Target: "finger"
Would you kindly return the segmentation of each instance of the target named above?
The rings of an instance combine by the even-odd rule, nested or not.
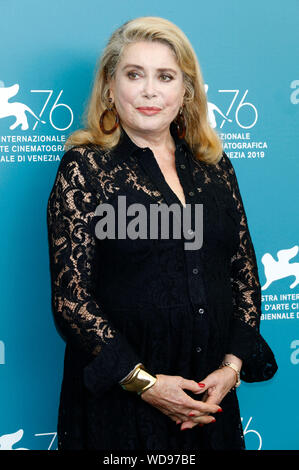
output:
[[[209,375],[203,379],[199,382],[196,383],[199,385],[199,389],[196,391],[195,389],[194,392],[196,394],[200,394],[206,392],[211,386],[215,385],[215,382],[213,378]]]
[[[191,391],[197,394],[198,393],[202,393],[202,391],[206,389],[206,384],[201,382],[197,382],[193,380],[185,379],[183,377],[181,385],[182,389],[186,389]]]
[[[181,418],[180,420],[177,416],[171,415],[169,415],[170,419],[176,423],[177,424],[178,424],[182,423]]]
[[[219,405],[222,399],[222,394],[221,396],[220,390],[216,389],[216,387],[211,387],[207,392],[205,403],[210,404],[212,403],[215,404]]]
[[[173,420],[176,424],[181,424],[182,422],[186,420],[186,418],[185,417],[181,417],[177,414],[171,414],[173,415],[168,415],[172,421]]]
[[[197,423],[205,424],[209,424],[217,421],[216,420],[213,416],[207,415],[202,416],[193,418],[192,417],[192,422]]]
[[[188,416],[187,416],[179,411],[175,410],[170,410],[164,407],[157,407],[157,409],[161,411],[164,414],[170,417],[170,418],[173,417],[180,420],[181,422],[186,420],[189,419]]]
[[[207,399],[209,395],[208,394],[208,390],[206,390],[203,394],[202,398],[201,396],[201,401],[205,402]]]
[[[197,382],[193,380],[185,379],[182,378],[181,385],[182,389],[186,389],[191,391],[197,395],[200,394],[204,394],[204,398],[208,392],[209,389],[215,385],[215,381],[211,376],[207,376],[204,380],[205,381]],[[186,393],[187,397],[189,397],[192,401],[192,398],[187,394]]]
[[[190,416],[183,415],[179,413],[176,412],[175,414],[168,414],[169,417],[178,424],[181,423],[189,421],[192,422],[192,419],[191,421]],[[197,414],[196,417],[198,416]]]
[[[190,429],[196,426],[200,426],[203,424],[199,423],[195,423],[191,421],[187,421],[183,423],[182,423],[180,427],[181,432],[182,431],[186,429]]]
[[[194,400],[189,397],[188,398],[190,399],[186,400],[185,405],[190,409],[186,410],[186,412],[187,416],[192,410],[192,413],[194,409],[197,413],[215,413],[219,411],[220,407],[217,403],[216,405],[214,400],[214,402],[210,402],[206,401],[206,402]]]
[[[195,418],[201,416],[209,414],[210,413],[206,413],[198,412],[197,410],[193,410],[187,415],[193,419],[194,416]],[[223,412],[223,410],[219,405],[217,412],[217,413],[222,412]]]
[[[215,418],[214,418],[210,416],[203,416],[205,417],[198,418],[197,422],[193,421],[187,421],[181,424],[180,430],[190,429],[196,426],[197,424],[199,427],[203,427],[205,425],[212,423],[216,421]]]

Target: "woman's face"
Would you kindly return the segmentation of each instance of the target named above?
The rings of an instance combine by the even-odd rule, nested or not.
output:
[[[156,133],[166,130],[177,115],[182,104],[185,91],[183,80],[183,74],[177,63],[173,52],[169,46],[158,42],[139,41],[126,46],[113,78],[110,82],[110,95],[114,102],[124,129],[140,135]]]

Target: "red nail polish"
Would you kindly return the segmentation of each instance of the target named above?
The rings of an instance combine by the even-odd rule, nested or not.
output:
[[[219,408],[217,412],[223,412],[222,408]]]
[[[203,383],[198,383],[199,387],[204,388],[205,386],[205,384]]]
[[[202,427],[205,425],[202,423],[200,423],[199,426]]]
[[[189,416],[195,416],[195,414],[193,413],[189,413]]]
[[[214,417],[213,420],[210,422],[216,422],[216,419]]]

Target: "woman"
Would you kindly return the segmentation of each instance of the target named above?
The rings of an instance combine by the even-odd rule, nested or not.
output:
[[[241,379],[249,382],[267,380],[275,374],[277,367],[272,351],[259,333],[261,301],[257,264],[235,173],[229,158],[223,153],[220,140],[208,123],[204,85],[197,59],[188,39],[178,27],[163,18],[143,17],[129,21],[113,33],[102,55],[88,107],[86,128],[72,134],[67,143],[70,147],[61,160],[48,203],[48,224],[53,314],[66,341],[64,374],[60,399],[58,430],[59,449],[160,450],[245,449],[236,391]],[[176,207],[176,211],[168,211],[171,232],[180,222],[179,236],[161,236],[161,217],[154,220],[150,208]],[[125,212],[123,201],[128,208],[144,208],[137,224],[134,211]],[[159,229],[158,236],[149,236],[149,225]],[[200,234],[202,238],[200,243],[191,244]],[[135,227],[146,231],[139,237]],[[123,226],[124,214],[131,222]],[[118,220],[116,236],[112,224]],[[123,228],[132,230],[123,236]]]

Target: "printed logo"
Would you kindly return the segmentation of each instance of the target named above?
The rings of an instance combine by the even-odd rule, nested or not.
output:
[[[249,429],[252,419],[252,417],[250,417],[246,425],[243,430],[244,438],[246,437],[246,443],[248,446],[247,442],[248,438],[248,434],[252,434],[256,436],[257,436],[257,441],[256,450],[261,450],[262,446],[262,438],[259,432],[253,429]],[[243,425],[243,418],[241,418],[241,421]]]
[[[214,99],[207,98],[208,104],[208,118],[211,126],[221,132],[217,132],[223,143],[223,149],[227,154],[229,158],[241,158],[260,159],[265,157],[268,146],[267,142],[263,140],[258,140],[252,136],[250,130],[254,128],[258,120],[259,115],[257,108],[248,98],[249,90],[231,89],[217,89],[218,94],[216,98],[217,105]],[[209,85],[205,83],[205,92],[208,93]],[[229,126],[229,132],[222,132]],[[237,125],[237,131],[234,129]]]
[[[212,128],[216,128],[217,126],[215,112],[219,114],[223,119],[224,121],[226,120],[230,122],[232,122],[233,121],[223,114],[219,107],[213,103],[208,101],[208,117],[210,124]],[[205,91],[207,95],[208,90],[208,86],[209,85],[205,84]]]
[[[299,247],[296,245],[289,249],[285,249],[277,251],[277,262],[270,253],[266,253],[261,259],[264,266],[264,270],[266,279],[266,283],[262,286],[262,290],[266,289],[270,286],[272,282],[291,276],[295,276],[295,280],[290,286],[291,290],[299,284],[299,263],[289,263],[290,259],[294,258],[297,255]]]
[[[17,432],[0,436],[0,450],[27,450],[29,449],[18,447],[20,448],[13,448],[14,445],[19,442],[22,438],[24,433],[23,429],[21,429],[17,431]]]
[[[291,343],[290,348],[295,350],[291,353],[290,360],[293,365],[295,365],[299,364],[299,340],[293,340]]]
[[[55,90],[30,90],[31,93],[42,93],[46,95],[46,98],[38,117],[28,105],[20,102],[9,102],[9,100],[19,92],[19,84],[15,84],[6,88],[3,81],[0,81],[0,119],[5,117],[14,116],[16,120],[10,127],[11,130],[15,130],[19,125],[23,131],[28,130],[29,128],[26,112],[32,115],[36,120],[32,130],[35,130],[38,123],[47,123],[40,118],[42,117],[48,107],[49,102]],[[54,103],[49,111],[49,122],[53,128],[59,131],[65,131],[73,124],[73,111],[66,103],[58,103],[63,91],[61,89]],[[58,127],[57,123],[54,122],[55,118],[54,114],[57,109],[62,109],[67,112],[68,118],[67,125],[64,127]]]
[[[226,111],[222,112],[219,107],[213,103],[208,101],[208,115],[210,123],[213,128],[217,127],[216,117],[215,112],[222,118],[221,122],[218,126],[221,130],[226,122],[233,122],[229,117],[234,112],[234,118],[239,127],[243,129],[249,129],[253,127],[256,123],[258,119],[258,112],[256,108],[252,103],[245,101],[247,95],[249,90],[247,89],[240,98],[239,96],[240,90],[237,89],[233,90],[226,90],[222,89],[217,91],[220,93],[227,93],[232,94],[232,98],[229,102]],[[248,121],[246,124],[244,121],[244,116],[242,121],[241,113],[247,117]],[[209,86],[205,83],[205,91],[207,95]]]
[[[277,261],[270,253],[266,253],[262,256],[261,260],[264,266],[264,271],[266,279],[265,283],[261,288],[263,291],[269,288],[272,284],[276,285],[276,281],[292,276],[296,279],[290,283],[289,288],[294,289],[299,283],[299,262],[290,262],[298,253],[299,247],[296,245],[291,248],[279,250],[277,253]],[[299,319],[299,293],[293,293],[267,294],[262,295],[263,308],[264,312],[261,316],[261,320],[290,320]]]
[[[26,112],[28,112],[36,118],[39,122],[45,123],[45,121],[42,121],[27,105],[20,102],[9,102],[9,99],[16,95],[19,90],[19,86],[20,85],[16,84],[9,87],[0,86],[0,119],[5,118],[10,116],[14,116],[16,120],[10,127],[11,130],[13,130],[20,125],[22,130],[26,131],[29,127]]]
[[[17,83],[10,86],[5,86],[3,81],[0,81],[0,120],[1,124],[6,124],[12,116],[15,120],[9,127],[10,131],[18,131],[19,133],[4,134],[3,130],[0,136],[0,163],[52,162],[56,161],[60,161],[61,155],[65,150],[66,135],[60,132],[69,129],[73,122],[73,112],[70,106],[60,101],[63,91],[64,90],[60,90],[57,96],[54,90],[31,89],[31,93],[39,94],[42,98],[39,112],[33,111],[31,106],[18,100],[13,99],[18,93],[21,86]],[[37,133],[33,133],[38,125],[45,125],[46,123],[59,132],[57,135]],[[35,122],[31,123],[33,117]],[[64,125],[60,125],[62,121]]]
[[[290,85],[290,89],[291,88],[295,90],[291,93],[290,98],[291,103],[295,105],[299,103],[299,80],[293,80]]]
[[[22,439],[24,434],[24,430],[23,429],[19,429],[19,430],[13,433],[7,434],[0,436],[0,450],[31,450],[27,448],[19,447],[15,448],[14,446]],[[53,448],[52,448],[55,440],[57,436],[57,432],[53,432],[51,433],[38,433],[33,435],[36,436],[51,436],[51,440],[46,450],[58,450]]]
[[[6,364],[5,363],[5,346],[3,341],[0,341],[0,365]]]

